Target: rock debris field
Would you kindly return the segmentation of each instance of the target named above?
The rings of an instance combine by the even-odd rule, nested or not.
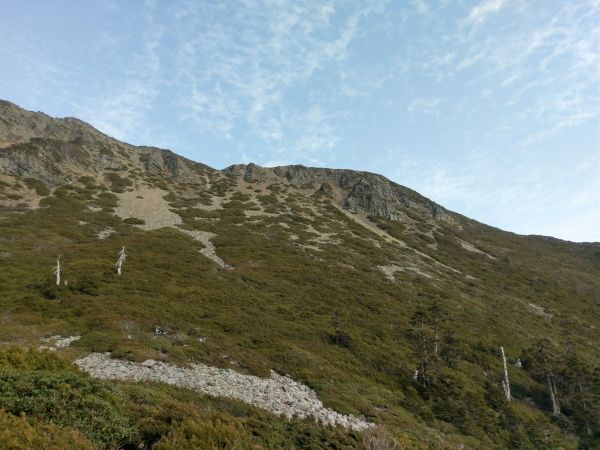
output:
[[[206,247],[202,249],[201,248],[200,253],[217,263],[220,267],[228,269],[233,269],[233,267],[224,262],[220,257],[216,255],[216,249],[214,245],[210,240],[216,236],[216,234],[210,232],[194,230],[193,231],[181,229],[178,229],[182,232],[190,236],[195,240],[199,241]]]
[[[329,425],[336,425],[359,431],[369,428],[372,424],[351,415],[344,415],[325,407],[312,389],[285,376],[272,372],[270,378],[262,378],[250,375],[244,375],[230,369],[222,369],[201,364],[193,364],[190,369],[152,360],[138,363],[110,358],[109,353],[94,353],[75,361],[80,368],[94,377],[104,379],[161,382],[191,389],[202,394],[232,398],[267,410],[275,414],[290,418],[294,416],[301,418],[312,417],[316,420]]]

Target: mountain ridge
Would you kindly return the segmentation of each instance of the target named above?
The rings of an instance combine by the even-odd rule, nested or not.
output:
[[[593,448],[600,443],[599,328],[600,244],[575,244],[552,238],[516,235],[468,219],[376,174],[349,170],[285,166],[267,169],[249,163],[217,170],[154,147],[137,147],[114,140],[80,122],[30,113],[5,102],[0,105],[0,298],[0,408],[17,417],[23,412],[39,433],[55,423],[90,440],[98,448],[170,448],[218,435],[243,448],[369,448],[378,438],[392,448]],[[122,379],[118,372],[127,367],[133,379],[163,381],[185,387],[177,378],[192,366],[247,376],[259,384],[273,372],[287,376],[316,394],[324,409],[346,417],[359,417],[373,426],[366,431],[340,430],[293,418],[288,421],[226,399],[241,398],[229,384],[224,398],[210,399],[160,384],[92,380],[72,365],[88,359],[112,362],[110,371],[94,370],[98,378]],[[250,405],[280,405],[280,398],[249,399]],[[505,353],[511,397],[507,400],[502,357]],[[33,383],[45,388],[18,390]]]
[[[337,169],[305,166],[300,164],[269,167],[263,167],[253,163],[231,165],[222,169],[216,169],[200,162],[183,157],[168,149],[146,146],[135,146],[121,142],[103,133],[84,121],[73,117],[55,118],[40,112],[28,111],[6,100],[0,100],[0,150],[19,144],[23,145],[36,138],[51,138],[72,141],[81,140],[86,133],[104,143],[122,150],[136,152],[145,170],[161,174],[166,172],[177,178],[186,179],[195,179],[192,168],[197,166],[203,170],[210,170],[232,176],[242,176],[247,183],[261,181],[271,174],[282,177],[295,184],[318,183],[320,189],[328,189],[328,182],[343,190],[344,198],[337,199],[344,208],[352,212],[364,212],[398,221],[408,220],[401,209],[412,206],[430,214],[432,218],[458,223],[463,219],[473,220],[451,211],[413,190],[375,173],[350,169]],[[9,151],[0,153],[0,168],[3,172],[42,179],[46,182],[57,183],[61,181],[51,174],[56,172],[56,168],[45,166],[43,161],[29,154],[19,155],[19,149],[13,149],[14,155],[12,159]],[[98,154],[95,163],[99,165],[99,170],[127,168],[119,165],[123,161],[107,153],[108,147],[97,149]],[[87,158],[84,167],[80,167],[82,174],[95,164]],[[15,128],[16,124],[21,125],[11,134],[7,133],[10,127]],[[567,243],[571,241],[547,236]],[[77,130],[71,130],[68,126],[75,126]],[[375,186],[374,193],[368,188]],[[29,127],[22,126],[24,121]],[[537,236],[533,234],[520,236]],[[39,143],[38,149],[44,145]]]

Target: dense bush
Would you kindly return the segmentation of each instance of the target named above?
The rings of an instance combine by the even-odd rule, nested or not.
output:
[[[56,358],[46,354],[37,355],[31,352],[26,353],[18,350],[11,350],[0,359],[0,408],[15,415],[24,414],[42,422],[50,422],[61,427],[70,427],[78,430],[89,439],[104,448],[113,448],[128,440],[132,432],[128,419],[124,415],[125,401],[124,396],[105,383],[91,379],[78,373],[72,366],[68,366]]]
[[[23,416],[17,416],[7,413],[0,409],[0,447],[4,449],[17,450],[68,450],[72,449],[85,450],[94,450],[96,447],[80,433],[69,427],[62,427],[49,423],[44,423],[34,419]]]

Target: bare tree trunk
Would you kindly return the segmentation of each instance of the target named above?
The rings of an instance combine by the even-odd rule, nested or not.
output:
[[[121,277],[123,263],[126,259],[125,247],[122,247],[122,248],[118,255],[118,259],[115,265],[117,269],[117,275]]]
[[[547,375],[547,382],[549,394],[552,404],[553,416],[558,417],[561,413],[559,404],[554,383],[551,375]]]
[[[55,268],[54,273],[56,276],[56,285],[59,286],[61,281],[61,272],[60,261],[60,257],[61,256],[57,257],[56,267]]]
[[[500,347],[500,348],[503,365],[504,377],[502,383],[503,388],[507,401],[511,401],[512,397],[511,396],[509,379],[505,354],[503,346]]]

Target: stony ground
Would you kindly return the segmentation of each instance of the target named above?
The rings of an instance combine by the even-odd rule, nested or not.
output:
[[[230,369],[222,369],[201,364],[193,364],[190,369],[152,360],[138,363],[110,358],[109,353],[94,353],[75,361],[80,368],[96,378],[126,380],[161,382],[191,389],[203,394],[233,398],[289,418],[295,416],[303,418],[308,417],[330,425],[337,425],[356,430],[368,429],[371,424],[359,418],[349,415],[344,415],[325,407],[312,389],[285,376],[272,372],[270,378],[263,378],[242,374]]]
[[[202,243],[205,247],[199,252],[216,263],[221,267],[228,269],[233,269],[233,267],[224,262],[216,253],[216,249],[214,245],[211,241],[217,234],[209,232],[204,231],[192,230],[194,231],[188,230],[180,229],[180,231],[188,235],[194,239]]]
[[[123,219],[130,218],[142,219],[145,223],[137,226],[144,230],[153,230],[165,227],[170,227],[181,224],[181,217],[170,210],[169,204],[164,198],[169,192],[160,189],[150,188],[139,188],[133,191],[117,194],[119,198],[118,206],[115,210],[115,214]]]

